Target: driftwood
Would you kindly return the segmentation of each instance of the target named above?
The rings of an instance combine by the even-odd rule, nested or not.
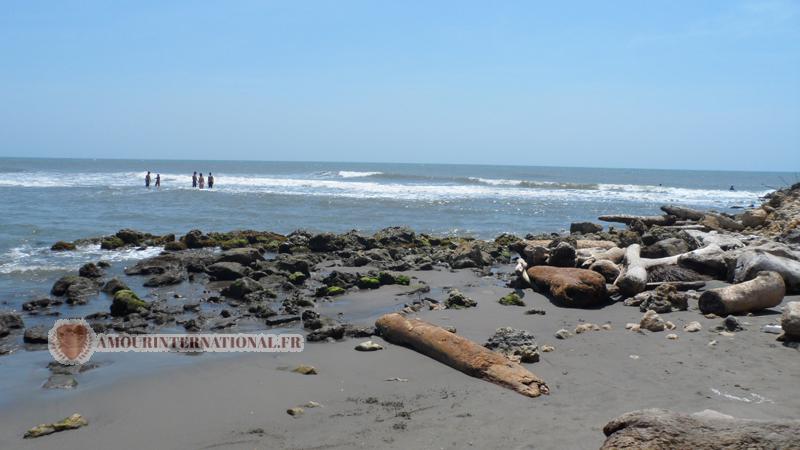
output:
[[[624,215],[603,215],[598,218],[599,220],[607,222],[622,223],[628,225],[630,225],[640,220],[646,226],[660,225],[658,226],[672,225],[675,221],[675,216],[646,216]]]
[[[701,219],[706,214],[705,212],[690,208],[674,205],[665,205],[661,207],[662,211],[669,215],[675,216],[681,219],[688,220],[696,221]]]
[[[602,430],[607,437],[601,449],[648,449],[657,450],[690,449],[702,450],[721,449],[737,450],[752,449],[781,449],[800,448],[800,421],[769,422],[741,419],[709,410],[689,415],[676,413],[661,409],[647,409],[624,414],[608,423]]]
[[[395,344],[407,346],[417,351],[473,377],[480,378],[513,390],[528,397],[535,397],[549,393],[549,389],[543,380],[520,365],[513,362],[503,355],[492,351],[474,342],[442,328],[418,319],[409,320],[397,313],[381,316],[376,322],[376,327],[384,339]]]
[[[614,284],[619,288],[621,293],[626,296],[631,297],[645,290],[647,286],[648,277],[647,274],[647,268],[655,266],[669,264],[677,264],[678,258],[684,254],[652,259],[640,257],[641,247],[639,244],[632,244],[625,250],[624,267]]]
[[[712,229],[721,229],[731,231],[742,231],[745,227],[742,223],[723,215],[715,213],[708,213],[701,219],[700,223]]]
[[[783,278],[777,272],[762,271],[752,280],[729,286],[706,291],[699,297],[699,308],[703,314],[711,313],[721,316],[756,311],[776,306],[780,304],[785,295],[786,290]]]
[[[576,249],[588,249],[592,248],[603,249],[610,249],[616,247],[616,243],[612,241],[602,240],[578,239]],[[539,246],[547,248],[552,241],[553,240],[542,240],[538,239],[536,240],[522,240],[521,242],[526,246]]]

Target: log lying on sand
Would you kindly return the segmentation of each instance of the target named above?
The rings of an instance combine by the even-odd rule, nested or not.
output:
[[[597,272],[588,269],[555,267],[551,266],[535,266],[526,270],[527,277],[523,277],[538,290],[546,293],[555,301],[563,306],[580,308],[596,306],[606,301],[608,297],[604,276]]]
[[[721,448],[734,450],[755,449],[781,449],[800,448],[800,420],[780,422],[769,422],[741,419],[710,410],[689,415],[676,413],[661,409],[647,409],[627,413],[611,421],[604,427],[603,431],[607,438],[600,450],[631,448],[659,450],[684,449],[708,450]]]
[[[733,314],[752,312],[776,306],[780,304],[785,295],[786,289],[783,279],[778,273],[769,271],[762,271],[752,280],[729,286],[706,291],[699,297],[699,308],[703,314],[711,313],[721,316]]]
[[[543,380],[520,365],[513,362],[503,355],[492,351],[474,342],[442,328],[418,319],[409,320],[397,313],[381,316],[376,322],[376,327],[384,339],[394,344],[407,346],[417,351],[473,377],[480,378],[513,390],[528,397],[537,397],[543,394],[549,394],[549,389]]]
[[[690,208],[674,205],[663,205],[660,209],[669,215],[675,216],[681,219],[688,220],[696,221],[701,219],[706,214],[705,212]]]
[[[607,222],[622,223],[628,225],[640,221],[647,226],[660,225],[658,226],[672,225],[675,221],[675,216],[646,216],[624,215],[603,215],[598,218],[599,220]]]
[[[624,268],[614,283],[620,290],[623,295],[630,297],[642,292],[646,289],[648,280],[647,269],[655,266],[669,264],[676,264],[678,260],[683,254],[660,258],[651,259],[640,257],[641,247],[639,244],[632,244],[625,250],[624,264]]]

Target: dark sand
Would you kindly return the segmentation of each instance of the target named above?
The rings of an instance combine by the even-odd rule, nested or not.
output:
[[[509,292],[494,277],[480,278],[468,269],[455,272],[410,272],[434,287],[430,297],[444,299],[441,287],[455,286],[479,302],[479,307],[465,310],[421,311],[418,316],[438,324],[455,326],[460,334],[483,344],[497,327],[508,326],[532,331],[540,344],[555,345],[556,351],[542,354],[541,362],[525,365],[548,382],[552,394],[533,399],[468,376],[413,351],[372,338],[386,349],[370,353],[354,352],[353,347],[364,339],[351,339],[335,343],[307,343],[304,353],[246,355],[221,358],[197,357],[197,363],[102,383],[48,398],[37,396],[6,407],[0,414],[0,448],[107,449],[157,448],[161,449],[346,448],[538,448],[598,449],[604,440],[602,428],[612,418],[632,410],[655,407],[690,413],[710,408],[737,417],[757,419],[796,419],[800,410],[800,351],[775,341],[776,336],[759,331],[763,324],[779,321],[778,308],[750,317],[740,317],[746,329],[727,338],[712,330],[723,320],[704,318],[692,304],[690,310],[661,315],[679,326],[675,331],[635,333],[624,329],[627,322],[638,322],[643,313],[620,303],[594,310],[562,309],[529,289],[525,290],[526,308],[498,305],[497,298]],[[380,312],[396,309],[412,298],[394,295],[405,288],[394,286],[346,296],[348,316],[362,314],[361,323],[372,323]],[[76,411],[91,422],[87,427],[31,440],[21,439],[25,431],[36,424],[58,420]],[[611,331],[591,331],[560,341],[553,336],[560,327],[572,330],[582,321],[613,326]],[[290,417],[285,410],[312,401],[322,404],[297,418]],[[304,376],[285,370],[302,363],[317,367],[319,375]],[[698,320],[704,329],[696,333],[683,332],[683,324]],[[317,308],[322,314],[333,315],[337,302]],[[524,315],[527,308],[545,309],[547,315]],[[676,341],[665,339],[671,332],[680,336]],[[164,353],[163,358],[188,358]],[[385,380],[399,376],[408,382]]]

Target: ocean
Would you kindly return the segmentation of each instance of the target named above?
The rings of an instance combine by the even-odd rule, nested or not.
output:
[[[611,213],[656,214],[663,203],[675,203],[724,211],[753,204],[771,189],[794,181],[794,173],[688,171],[510,166],[299,162],[221,161],[163,161],[0,158],[0,290],[2,301],[12,308],[33,297],[46,295],[53,280],[87,262],[101,259],[122,262],[157,254],[161,248],[104,252],[97,246],[80,247],[78,252],[53,253],[48,249],[53,242],[110,234],[124,227],[158,234],[171,233],[182,234],[195,228],[207,231],[254,229],[287,233],[297,229],[343,232],[355,228],[369,233],[390,225],[409,225],[419,232],[467,235],[488,239],[504,232],[520,234],[566,230],[572,221],[595,220],[598,215]],[[191,172],[213,173],[217,183],[212,191],[191,188]],[[161,189],[144,188],[144,175],[147,170],[161,175]]]

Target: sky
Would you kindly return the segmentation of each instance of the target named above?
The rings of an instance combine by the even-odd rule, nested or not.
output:
[[[286,160],[544,165],[566,166],[800,171],[800,0],[716,1],[446,1],[152,1],[5,1],[0,9],[0,156],[33,157]]]

